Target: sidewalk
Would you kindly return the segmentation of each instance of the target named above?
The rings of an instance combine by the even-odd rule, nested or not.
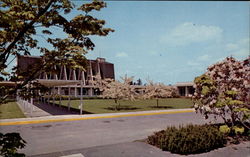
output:
[[[0,120],[0,126],[3,125],[15,125],[30,124],[39,123],[58,122],[67,121],[86,120],[91,119],[110,118],[124,117],[143,116],[155,115],[166,114],[174,114],[181,113],[194,112],[194,109],[173,109],[169,110],[164,110],[144,111],[134,112],[116,113],[112,113],[96,114],[76,115],[62,115],[52,116],[50,115],[42,117],[23,118],[13,119],[6,119]],[[40,109],[35,109],[38,113],[41,112]]]
[[[56,115],[65,115],[74,114],[78,114],[80,113],[71,110],[70,112],[66,107],[60,107],[56,105],[41,103],[43,102],[34,102],[34,104],[30,106],[29,104],[17,103],[18,105],[21,109],[27,118],[28,117],[42,117]]]
[[[166,151],[162,151],[159,149],[146,143],[142,142],[129,142],[127,143],[123,143],[112,145],[100,146],[88,148],[59,152],[52,153],[32,156],[33,157],[67,157],[184,157],[185,155],[172,154],[172,153]],[[250,155],[250,150],[249,148],[250,142],[246,142],[238,145],[233,145],[217,149],[206,153],[191,155],[187,155],[189,157],[249,157]]]

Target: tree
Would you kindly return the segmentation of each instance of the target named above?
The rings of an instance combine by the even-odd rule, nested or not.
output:
[[[16,151],[19,149],[21,149],[25,147],[26,141],[22,139],[22,138],[19,133],[8,133],[4,134],[0,133],[0,155],[3,155],[7,157],[13,156],[18,157],[24,157],[25,155]]]
[[[208,68],[206,73],[196,78],[195,79],[195,92],[194,96],[195,108],[197,112],[204,114],[206,119],[210,115],[220,116],[228,126],[232,126],[232,127],[238,123],[242,124],[249,129],[250,107],[250,57],[242,61],[238,61],[232,57],[227,57],[226,59],[209,67]]]
[[[144,91],[141,93],[143,93],[142,98],[145,99],[150,99],[155,98],[156,100],[156,107],[159,107],[159,98],[165,98],[174,97],[176,94],[177,93],[175,88],[168,86],[165,85],[161,83],[154,83],[154,82],[149,80],[147,85],[145,87]]]
[[[140,78],[138,79],[136,84],[138,85],[142,85],[142,82]]]
[[[98,11],[102,8],[106,7],[106,2],[94,0],[93,2],[84,4],[77,8],[79,14],[71,18],[70,14],[72,10],[76,8],[72,1],[68,0],[7,0],[1,0],[0,3],[0,71],[1,76],[0,79],[3,80],[4,76],[8,76],[13,80],[17,82],[22,80],[22,83],[18,84],[14,89],[9,89],[8,94],[12,94],[33,81],[37,74],[44,71],[49,72],[53,72],[53,67],[57,65],[61,66],[65,65],[72,68],[79,68],[84,69],[86,66],[86,59],[84,55],[95,47],[94,43],[91,41],[90,36],[93,35],[105,36],[114,31],[113,29],[108,28],[104,28],[105,21],[97,19],[90,15],[91,11],[95,10]],[[27,72],[21,73],[15,67],[12,74],[7,73],[6,70],[11,61],[8,63],[9,60],[21,55],[30,55],[31,50],[35,50],[40,52],[42,59],[42,61]],[[42,38],[46,42],[40,42]]]
[[[101,79],[100,76],[96,76],[93,82],[93,85],[96,86],[100,89],[102,98],[114,99],[114,100],[116,104],[116,109],[119,110],[120,110],[121,106],[120,104],[120,100],[135,100],[135,98],[137,94],[135,91],[134,86],[130,84],[133,80],[133,77],[128,77],[125,75],[126,76],[122,77],[121,76],[122,82],[113,80],[114,79]]]

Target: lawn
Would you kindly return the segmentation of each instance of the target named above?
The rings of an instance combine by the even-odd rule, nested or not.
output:
[[[1,104],[0,107],[0,119],[4,119],[19,118],[25,118],[25,116],[19,107],[16,103],[17,102],[9,102],[5,104]]]
[[[119,101],[121,106],[119,111],[117,110],[116,109],[116,105],[114,100],[106,99],[89,99],[83,100],[83,110],[88,113],[106,113],[123,112],[144,111],[150,110],[171,109],[191,108],[193,104],[191,100],[186,98],[169,98],[167,99],[159,99],[159,107],[156,107],[156,100],[143,100],[129,101],[127,100]],[[80,104],[80,100],[71,100],[71,107],[77,109]],[[67,106],[68,101],[66,100],[62,101],[62,106]],[[57,104],[59,104],[59,101],[56,101]]]

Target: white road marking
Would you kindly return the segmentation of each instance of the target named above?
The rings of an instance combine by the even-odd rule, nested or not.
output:
[[[62,157],[85,157],[80,153],[76,154],[73,154],[65,156],[59,156]]]

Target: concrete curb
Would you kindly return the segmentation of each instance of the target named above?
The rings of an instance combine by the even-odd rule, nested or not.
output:
[[[87,120],[93,119],[112,118],[125,117],[144,116],[156,115],[165,114],[171,114],[184,113],[193,112],[196,110],[192,109],[173,109],[171,110],[166,110],[146,111],[133,112],[119,113],[109,113],[99,114],[79,115],[66,115],[54,116],[38,117],[28,118],[8,119],[0,120],[0,126],[11,125],[16,125],[33,124],[42,123],[59,122],[68,121]]]

